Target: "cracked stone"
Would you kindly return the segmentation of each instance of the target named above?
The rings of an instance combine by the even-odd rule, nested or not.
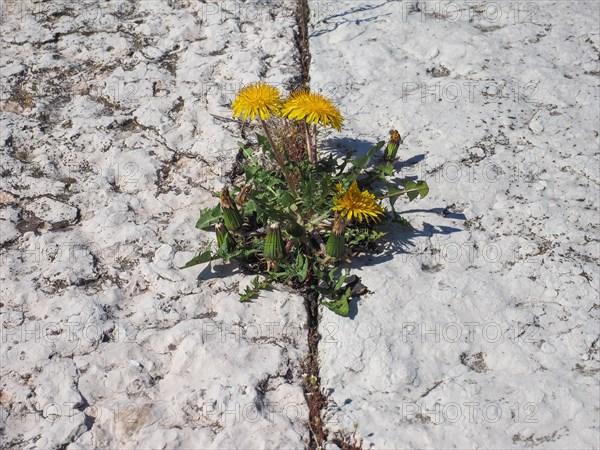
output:
[[[78,214],[78,210],[74,207],[47,197],[43,197],[35,199],[24,207],[38,218],[56,227],[72,224],[76,221]]]

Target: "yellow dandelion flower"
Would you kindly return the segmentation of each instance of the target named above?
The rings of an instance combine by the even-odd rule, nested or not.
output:
[[[232,105],[233,113],[233,117],[237,117],[242,116],[243,121],[250,116],[250,120],[254,120],[258,114],[262,120],[268,119],[271,114],[279,115],[282,105],[281,95],[277,88],[266,84],[262,82],[258,82],[249,85],[242,88]]]
[[[356,181],[354,181],[347,191],[333,200],[335,206],[331,210],[338,212],[343,216],[350,220],[354,217],[360,221],[364,220],[368,222],[371,219],[377,220],[379,216],[384,214],[384,209],[377,201],[375,195],[367,191],[360,192]],[[340,191],[341,184],[336,187]]]
[[[320,124],[324,126],[330,126],[340,131],[344,119],[340,112],[331,100],[317,93],[313,93],[306,90],[302,90],[291,95],[284,105],[282,111],[282,116],[297,120],[305,120],[307,123]]]

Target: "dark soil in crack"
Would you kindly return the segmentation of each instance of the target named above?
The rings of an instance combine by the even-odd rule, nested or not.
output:
[[[295,34],[296,45],[298,49],[300,72],[300,79],[293,88],[298,89],[304,87],[309,87],[310,79],[310,72],[309,74],[311,59],[309,44],[309,36],[308,25],[310,16],[310,12],[308,4],[308,0],[297,0],[296,12],[297,30]]]
[[[308,353],[302,365],[302,368],[305,375],[303,383],[304,393],[309,411],[309,423],[310,441],[307,443],[310,450],[314,450],[318,448],[322,448],[327,438],[327,433],[322,421],[322,413],[325,409],[327,405],[327,399],[321,388],[320,382],[318,352],[318,347],[320,336],[318,331],[319,317],[319,312],[318,293],[313,291],[304,294],[305,302],[307,313],[308,335]]]
[[[307,445],[310,450],[322,448],[327,438],[326,430],[323,424],[322,414],[327,405],[327,399],[321,388],[318,352],[318,346],[320,337],[318,329],[319,323],[319,310],[318,293],[311,291],[304,293],[305,303],[307,313],[308,335],[308,354],[303,363],[303,371],[305,375],[303,383],[304,393],[309,411],[309,427],[310,439]],[[309,88],[310,80],[310,68],[311,58],[309,46],[309,34],[308,29],[310,14],[308,0],[297,0],[296,11],[297,30],[295,36],[300,68],[300,78],[293,89]]]

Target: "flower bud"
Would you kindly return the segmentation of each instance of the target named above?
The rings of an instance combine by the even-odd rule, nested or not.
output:
[[[230,195],[228,188],[224,187],[221,192],[220,197],[221,208],[223,215],[225,226],[229,231],[233,231],[237,230],[241,227],[243,223],[243,219],[238,210]]]
[[[345,254],[345,229],[346,223],[344,218],[340,215],[336,215],[332,231],[328,239],[326,246],[326,250],[329,255],[336,259],[342,259]]]
[[[215,225],[215,229],[217,240],[217,244],[219,249],[224,248],[228,252],[234,250],[236,246],[236,241],[227,229],[223,223],[219,223]]]
[[[273,223],[275,224],[270,225],[267,232],[264,251],[264,258],[269,261],[279,261],[284,257],[285,253],[285,244],[282,238],[280,227],[278,223]]]
[[[390,162],[395,161],[399,146],[402,142],[401,136],[397,130],[390,130],[390,139],[384,152],[384,160]]]

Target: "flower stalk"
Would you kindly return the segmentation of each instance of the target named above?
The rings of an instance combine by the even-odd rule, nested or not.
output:
[[[285,102],[282,108],[281,113],[282,117],[304,122],[304,128],[309,162],[315,166],[317,163],[317,125],[334,128],[340,130],[344,119],[337,107],[326,97],[317,93],[311,92],[307,89],[303,89],[292,94]],[[310,124],[313,125],[311,134]]]
[[[303,125],[304,126],[308,157],[311,164],[316,165],[317,162],[316,145],[313,145],[313,140],[311,137],[308,123],[304,122]]]
[[[289,171],[285,165],[285,160],[283,154],[276,145],[269,128],[267,123],[261,118],[261,122],[263,129],[270,144],[276,161],[280,168],[288,186],[293,196],[297,198],[297,191],[292,177]]]

